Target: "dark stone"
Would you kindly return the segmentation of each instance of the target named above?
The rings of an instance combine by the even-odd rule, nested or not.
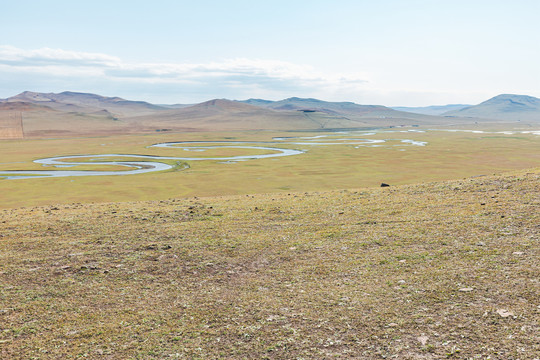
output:
[[[380,187],[390,187],[390,185],[385,183],[381,183]]]

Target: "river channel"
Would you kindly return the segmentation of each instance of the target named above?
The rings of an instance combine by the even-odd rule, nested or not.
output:
[[[0,170],[0,179],[20,179],[62,177],[95,176],[123,176],[170,170],[175,166],[169,164],[170,160],[179,161],[217,161],[225,163],[233,163],[241,161],[299,155],[304,154],[312,146],[348,145],[357,148],[369,146],[375,147],[386,146],[426,146],[427,142],[408,139],[367,139],[366,137],[379,133],[409,133],[414,132],[423,133],[427,131],[465,131],[479,133],[484,131],[450,129],[446,130],[421,130],[391,130],[351,131],[335,132],[310,136],[275,137],[270,141],[263,142],[243,141],[197,141],[167,142],[155,144],[148,147],[196,153],[203,153],[208,150],[230,148],[254,150],[254,154],[223,157],[185,156],[162,156],[138,154],[102,154],[66,155],[50,157],[34,160],[38,164],[50,169],[36,170]],[[124,167],[125,170],[108,171],[90,170],[69,170],[70,167],[81,166],[94,166],[112,165]],[[537,130],[520,133],[530,133],[534,135],[540,135]],[[302,147],[305,149],[292,149],[280,146]],[[496,132],[500,134],[510,135],[516,132]],[[184,168],[176,168],[179,170],[190,167],[186,164]],[[125,161],[117,160],[124,157]],[[265,154],[255,154],[262,151]]]

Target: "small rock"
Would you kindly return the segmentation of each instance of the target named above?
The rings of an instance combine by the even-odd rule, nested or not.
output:
[[[465,287],[467,288],[462,288],[458,290],[461,292],[470,292],[474,290],[474,289],[470,287]]]
[[[523,255],[524,253],[525,252],[518,251],[516,252],[511,253],[514,255],[520,256],[518,255]]]
[[[396,323],[390,323],[386,326],[391,327],[396,327],[399,325]]]
[[[417,340],[423,345],[421,346],[425,346],[426,345],[428,340],[429,340],[429,337],[424,335],[417,337]]]
[[[399,280],[398,283],[403,284],[407,282],[404,280]]]
[[[508,310],[504,309],[498,309],[497,312],[501,317],[506,318],[512,316],[514,316],[514,313]]]

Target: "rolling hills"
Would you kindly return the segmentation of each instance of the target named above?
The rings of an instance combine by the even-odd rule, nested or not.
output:
[[[60,93],[41,93],[26,91],[22,93],[4,100],[3,103],[17,102],[34,104],[48,107],[52,109],[64,112],[74,112],[93,113],[105,111],[115,116],[120,116],[139,115],[147,113],[153,113],[165,108],[142,101],[131,101],[116,97],[106,97],[94,94],[67,91]]]
[[[513,121],[532,121],[540,123],[540,99],[531,96],[508,94],[501,94],[481,103],[477,105],[467,107],[457,110],[450,111],[444,113],[445,116],[468,117],[490,119],[495,119]]]
[[[278,101],[255,99],[240,101],[216,99],[193,105],[155,105],[140,101],[131,101],[116,97],[106,97],[94,94],[73,92],[51,93],[25,92],[0,101],[0,119],[22,115],[22,125],[24,137],[63,136],[86,136],[90,135],[144,133],[160,131],[213,131],[258,130],[311,130],[350,129],[420,125],[470,124],[475,122],[512,121],[520,120],[538,122],[540,112],[540,100],[532,97],[513,95],[500,95],[481,104],[447,112],[440,116],[395,110],[381,105],[362,105],[350,102],[332,102],[294,97]],[[4,126],[6,133],[22,133],[16,129],[8,129]],[[422,111],[433,113],[443,111],[439,106],[438,110]]]
[[[430,123],[443,120],[441,119],[423,114],[395,110],[382,105],[362,105],[351,102],[329,102],[311,98],[303,98],[294,97],[278,101],[270,101],[258,99],[249,99],[242,102],[278,111],[298,111],[308,113],[323,113],[332,116],[340,116],[350,120],[369,123],[379,123],[387,125],[387,123],[394,121],[393,125],[409,125],[412,123]]]
[[[216,99],[193,105],[182,105],[160,106],[138,101],[130,101],[116,97],[104,97],[99,95],[73,92],[47,93],[24,92],[18,95],[0,101],[0,112],[22,112],[25,137],[62,136],[79,136],[109,134],[144,133],[159,131],[201,131],[258,130],[309,130],[363,128],[438,123],[441,118],[395,111],[382,106],[368,106],[351,103],[334,103],[311,99],[290,98],[279,102],[272,102],[263,100],[242,102],[223,99]]]
[[[374,111],[389,110],[389,109],[383,106],[373,105],[361,105],[351,102],[329,102],[311,98],[303,98],[294,97],[278,101],[271,101],[256,99],[249,99],[244,102],[276,110],[309,111],[316,111],[325,113],[338,115],[353,114],[364,115]]]
[[[146,124],[159,125],[159,127],[174,129],[180,127],[187,129],[214,130],[311,130],[361,128],[379,126],[404,125],[431,123],[437,120],[427,116],[399,112],[380,106],[363,106],[351,103],[344,105],[340,103],[330,103],[312,99],[302,99],[294,98],[264,106],[260,105],[265,101],[249,101],[244,102],[221,99],[212,100],[191,106],[166,111],[151,115],[127,118],[126,121],[142,127]]]

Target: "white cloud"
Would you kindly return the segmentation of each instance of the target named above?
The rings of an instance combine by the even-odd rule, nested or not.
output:
[[[20,66],[56,65],[73,66],[118,66],[121,62],[119,58],[105,54],[70,51],[59,49],[44,48],[31,50],[25,50],[10,46],[0,46],[0,63],[11,65],[15,67]]]
[[[208,88],[209,98],[213,95],[214,89],[219,89],[222,93],[220,97],[241,98],[253,94],[285,94],[299,94],[303,96],[314,96],[323,92],[334,93],[348,93],[360,90],[366,84],[365,77],[357,74],[324,74],[310,65],[306,65],[274,60],[237,58],[205,63],[128,63],[117,57],[105,54],[81,52],[46,48],[31,50],[25,50],[10,46],[0,46],[0,72],[8,72],[12,75],[16,74],[22,78],[29,75],[39,75],[35,79],[43,79],[50,75],[57,83],[63,76],[68,90],[70,80],[79,86],[87,82],[95,83],[98,79],[115,83],[118,88],[123,82],[127,86],[136,83],[151,85],[157,90],[160,84],[175,85],[184,92],[195,92],[202,95],[204,88]]]

